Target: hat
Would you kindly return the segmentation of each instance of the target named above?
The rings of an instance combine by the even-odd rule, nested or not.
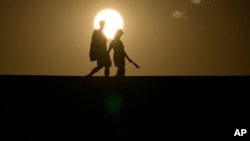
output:
[[[117,30],[116,34],[124,34],[124,31],[122,29],[118,29],[120,30]]]

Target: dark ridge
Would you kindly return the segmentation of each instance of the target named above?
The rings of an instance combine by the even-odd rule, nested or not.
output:
[[[6,138],[20,140],[66,140],[100,139],[147,139],[150,137],[164,139],[177,138],[211,137],[233,137],[235,129],[242,128],[247,128],[247,112],[248,102],[246,96],[249,92],[249,76],[131,76],[123,78],[108,77],[110,78],[100,77],[62,76],[9,75],[0,75],[1,89],[1,115],[2,119],[0,124],[4,134],[1,138]]]

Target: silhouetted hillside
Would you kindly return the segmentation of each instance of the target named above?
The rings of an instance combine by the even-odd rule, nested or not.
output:
[[[249,92],[249,77],[180,77],[176,76],[154,77],[139,77],[111,78],[97,77],[89,78],[77,76],[12,76],[0,75],[1,85],[1,115],[2,119],[0,124],[3,131],[3,138],[19,140],[70,140],[91,138],[112,139],[120,140],[121,138],[134,139],[146,139],[149,137],[166,139],[187,137],[208,136],[212,137],[217,136],[233,136],[233,133],[236,128],[247,128],[247,103],[246,96]]]

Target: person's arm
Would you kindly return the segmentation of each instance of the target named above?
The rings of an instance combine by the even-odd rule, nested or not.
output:
[[[111,52],[113,42],[111,42],[109,48],[108,49],[108,53],[110,53],[110,50]]]
[[[131,63],[133,62],[129,57],[126,52],[124,48],[124,44],[122,43],[124,54],[126,59]]]

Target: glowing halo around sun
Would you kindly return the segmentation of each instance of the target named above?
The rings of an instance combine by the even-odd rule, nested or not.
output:
[[[105,9],[101,11],[95,16],[94,23],[94,27],[95,29],[99,29],[99,22],[102,20],[104,20],[106,23],[104,28],[103,31],[105,35],[108,39],[113,39],[116,31],[118,30],[116,29],[123,29],[124,24],[122,16],[116,11],[112,9]]]

